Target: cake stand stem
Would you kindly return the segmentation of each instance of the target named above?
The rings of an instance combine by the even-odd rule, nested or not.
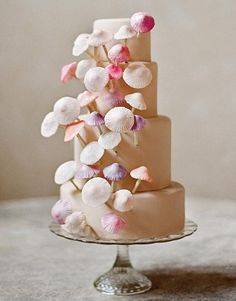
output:
[[[95,288],[100,292],[105,294],[114,295],[118,295],[123,296],[128,295],[139,294],[150,290],[152,284],[150,280],[139,272],[134,269],[130,261],[129,254],[128,245],[117,245],[117,253],[115,261],[113,267],[107,272],[99,277],[94,283]]]

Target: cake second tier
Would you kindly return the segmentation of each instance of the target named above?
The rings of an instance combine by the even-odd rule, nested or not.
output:
[[[146,126],[140,131],[136,132],[138,136],[139,145],[135,147],[134,140],[134,132],[123,133],[121,142],[117,148],[117,154],[112,150],[106,150],[105,153],[100,162],[102,168],[115,162],[119,163],[126,168],[129,172],[133,169],[143,165],[148,168],[152,181],[151,183],[142,181],[137,191],[148,191],[161,189],[170,185],[171,177],[171,122],[169,118],[165,116],[157,116],[155,117],[146,119]],[[81,131],[81,135],[86,142],[97,141],[99,134],[97,128],[86,127]],[[135,180],[128,175],[124,180],[117,182],[116,189],[127,189],[132,190]],[[75,159],[78,165],[80,164],[80,155],[82,148],[80,143],[77,138],[75,141]]]

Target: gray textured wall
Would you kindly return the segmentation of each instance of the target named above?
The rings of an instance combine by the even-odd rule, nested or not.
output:
[[[232,198],[236,198],[236,187],[235,183],[236,173],[236,102],[235,98],[236,52],[235,34],[236,30],[236,1],[232,0],[161,0],[157,1],[105,0],[96,1],[64,0],[0,0],[0,35],[1,39],[0,54],[1,76],[0,83],[1,119],[0,184],[1,188],[0,199],[56,194],[59,188],[53,183],[53,175],[56,167],[62,162],[73,157],[72,145],[63,145],[61,134],[48,140],[40,137],[40,124],[43,117],[57,99],[67,94],[76,95],[83,88],[77,81],[64,85],[59,82],[60,67],[72,60],[71,52],[72,42],[79,32],[91,32],[93,20],[98,18],[127,17],[136,11],[148,11],[155,16],[157,25],[153,35],[152,52],[153,59],[159,63],[159,112],[171,116],[173,123],[173,139],[172,158],[173,177],[183,182],[189,194]]]

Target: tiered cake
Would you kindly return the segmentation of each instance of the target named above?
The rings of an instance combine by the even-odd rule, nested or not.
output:
[[[52,216],[56,222],[60,223],[65,231],[80,235],[90,235],[104,239],[137,239],[163,236],[181,231],[184,226],[185,215],[184,204],[184,190],[183,186],[171,180],[171,122],[169,118],[158,114],[157,101],[157,64],[151,61],[150,31],[154,26],[154,19],[146,13],[136,13],[129,19],[105,19],[95,21],[93,33],[79,35],[74,44],[73,53],[76,57],[87,52],[89,58],[63,66],[61,78],[63,83],[75,77],[85,83],[86,91],[79,94],[77,98],[65,97],[57,101],[52,112],[45,117],[41,130],[43,135],[48,137],[55,133],[59,125],[65,129],[65,141],[74,140],[75,148],[75,159],[62,164],[57,170],[55,176],[56,183],[61,184],[60,199],[52,209]],[[81,114],[80,109],[84,107],[88,110],[87,114]]]

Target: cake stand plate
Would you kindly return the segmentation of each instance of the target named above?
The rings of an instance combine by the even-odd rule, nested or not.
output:
[[[110,240],[98,239],[87,237],[83,237],[73,234],[68,233],[61,228],[61,226],[53,222],[49,226],[50,231],[59,236],[72,240],[86,243],[90,243],[112,245],[117,245],[117,253],[115,262],[110,270],[99,277],[95,280],[94,285],[99,292],[110,295],[116,295],[121,296],[139,294],[147,291],[151,289],[152,283],[146,276],[134,269],[130,261],[128,249],[129,245],[142,244],[163,243],[181,239],[194,233],[197,229],[197,224],[192,221],[187,219],[183,230],[177,233],[172,234],[165,237],[158,237],[133,240]]]

